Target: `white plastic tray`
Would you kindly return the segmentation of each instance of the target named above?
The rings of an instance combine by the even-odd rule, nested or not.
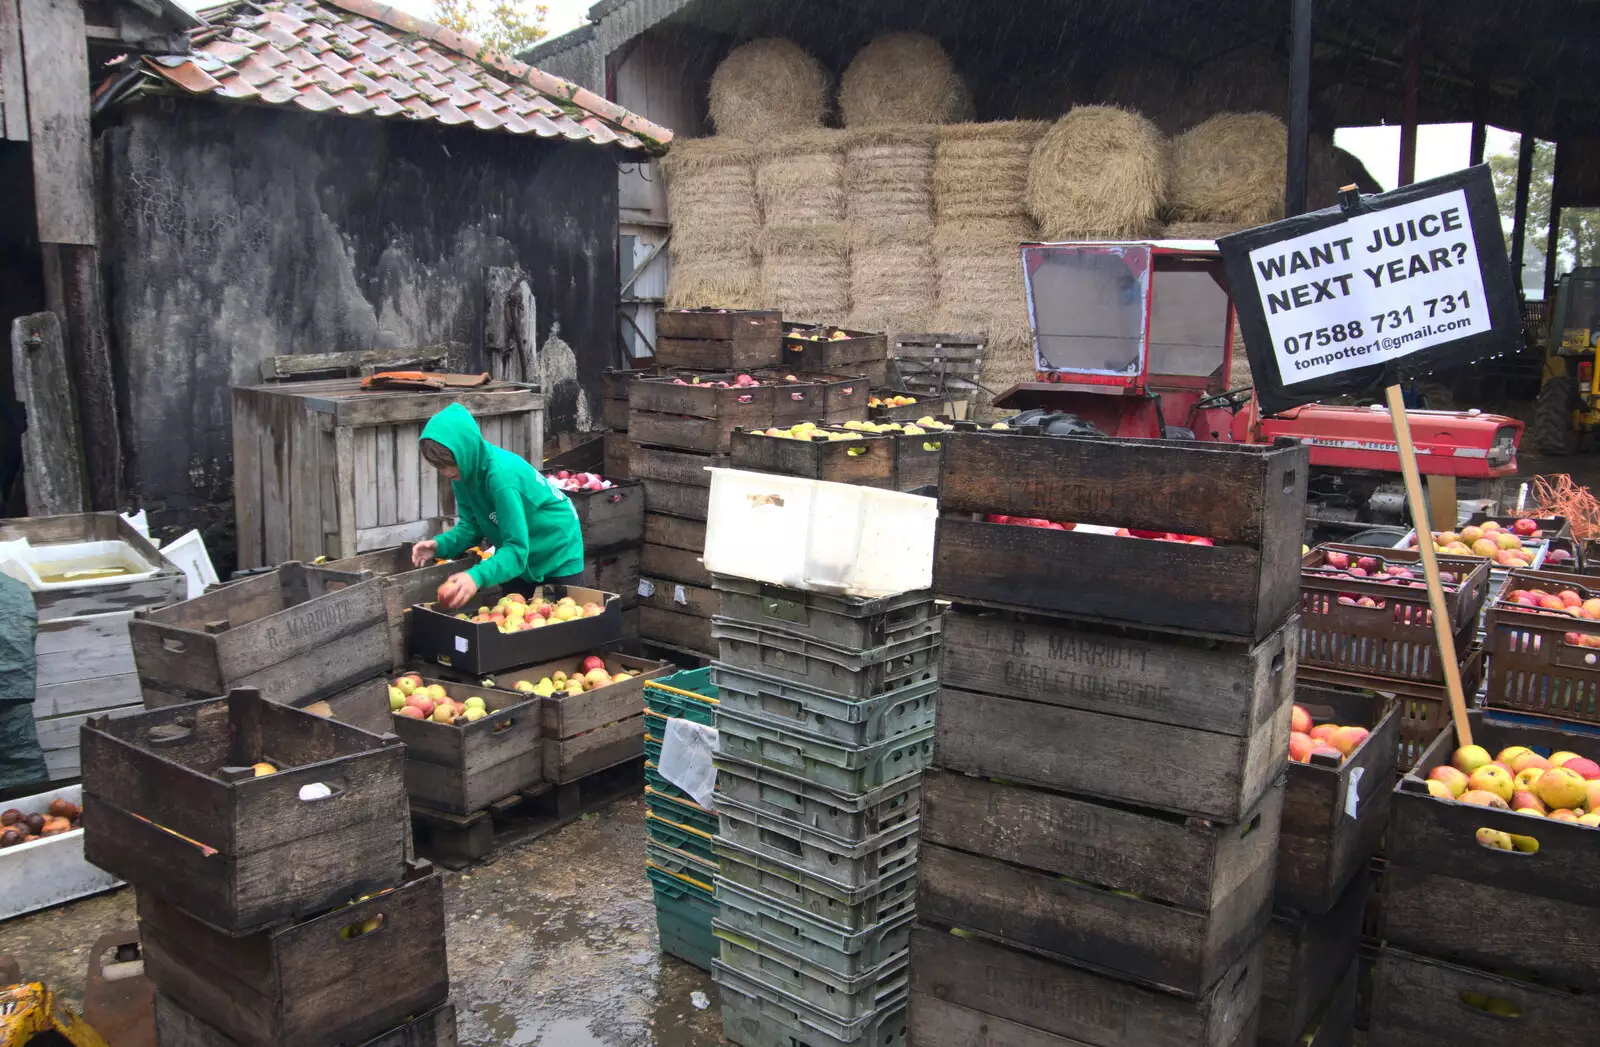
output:
[[[112,540],[63,543],[35,546],[13,550],[3,566],[5,571],[37,592],[123,584],[152,577],[161,569],[160,565],[151,563],[125,542]],[[80,576],[58,581],[44,581],[46,577],[84,571]],[[97,576],[92,572],[102,568],[122,568],[120,573]]]
[[[82,828],[68,833],[40,839],[0,850],[0,921],[121,886],[124,882],[88,863],[84,857]],[[25,813],[45,812],[52,801],[60,798],[81,804],[81,785],[71,786],[1,803],[0,809],[17,808]]]

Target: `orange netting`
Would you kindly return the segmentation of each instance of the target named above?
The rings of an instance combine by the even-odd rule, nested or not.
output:
[[[1533,479],[1533,492],[1531,506],[1514,515],[1530,517],[1562,516],[1568,519],[1574,537],[1581,540],[1600,536],[1600,500],[1593,495],[1589,488],[1575,484],[1569,474],[1556,474],[1550,477],[1538,476]]]

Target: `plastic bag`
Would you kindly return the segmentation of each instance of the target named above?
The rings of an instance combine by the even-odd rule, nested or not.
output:
[[[713,809],[713,795],[716,773],[713,760],[718,734],[715,728],[678,718],[669,718],[664,733],[659,771],[666,780],[685,792],[702,808]]]

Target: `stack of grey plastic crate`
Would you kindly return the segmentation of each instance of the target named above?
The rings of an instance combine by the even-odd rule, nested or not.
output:
[[[742,1047],[842,1047],[853,1044],[905,1044],[908,948],[914,913],[922,770],[931,762],[942,618],[928,590],[869,600],[805,592],[716,575],[721,614],[712,620],[720,655],[712,670],[719,691],[716,806],[719,819],[715,974],[724,1010],[724,1036]]]

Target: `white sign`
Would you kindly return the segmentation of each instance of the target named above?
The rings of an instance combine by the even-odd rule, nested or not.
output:
[[[1354,217],[1336,226],[1252,250],[1249,256],[1284,386],[1398,359],[1442,343],[1489,331],[1491,324],[1465,191],[1459,190]]]

